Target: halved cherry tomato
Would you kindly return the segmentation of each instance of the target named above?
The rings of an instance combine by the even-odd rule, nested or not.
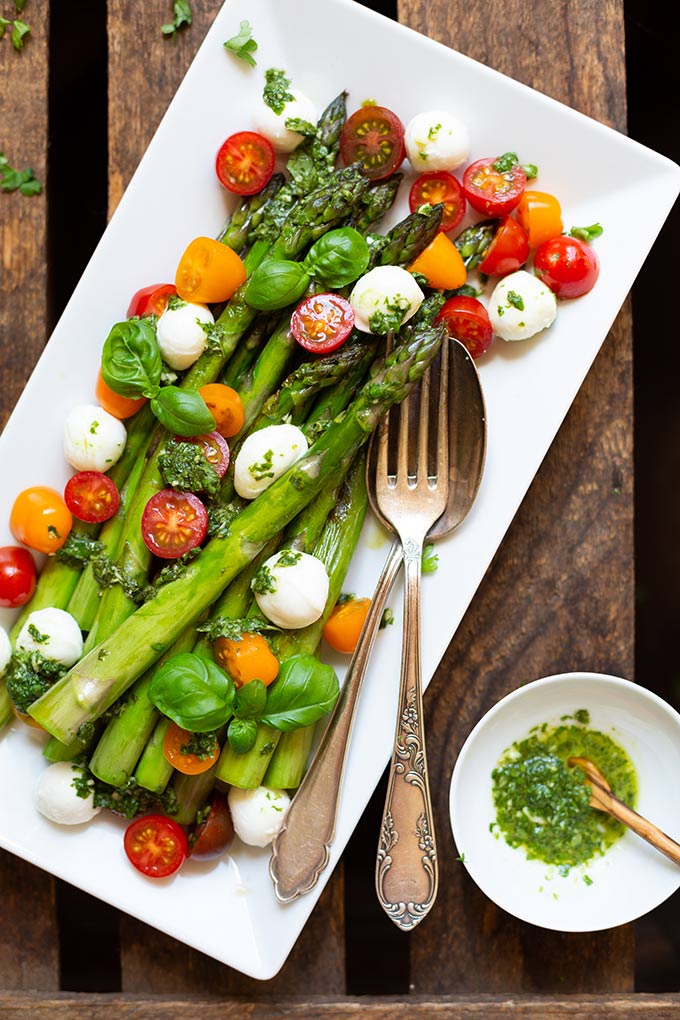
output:
[[[354,652],[371,603],[370,598],[353,598],[335,606],[323,628],[323,636],[330,646],[339,652],[350,654]]]
[[[188,492],[179,492],[172,489],[163,489],[149,499],[142,514],[141,527],[143,540],[151,552],[160,558],[175,559],[201,544],[207,534],[208,518],[205,506],[195,494]]]
[[[15,717],[23,723],[34,728],[44,730],[40,723],[35,720],[29,715],[22,712],[12,703],[12,710]]]
[[[526,175],[521,166],[516,165],[502,171],[493,168],[497,157],[488,157],[476,161],[465,170],[463,180],[463,189],[468,202],[477,211],[487,216],[499,217],[507,215],[519,202],[526,185]]]
[[[188,854],[188,841],[185,832],[177,822],[165,816],[157,814],[150,814],[134,820],[127,828],[124,837],[124,847],[128,858],[135,868],[146,876],[154,878],[164,878],[176,872],[181,866]]]
[[[177,269],[175,282],[178,295],[184,300],[191,303],[208,304],[228,300],[246,279],[246,271],[243,263],[237,253],[227,246],[212,238],[206,237],[199,237],[191,241],[182,256]]]
[[[63,546],[72,528],[72,516],[61,495],[56,491],[48,487],[37,486],[26,489],[17,496],[10,514],[10,529],[16,540],[38,551],[48,554],[53,554]]]
[[[117,418],[126,419],[135,414],[146,402],[148,398],[128,398],[114,392],[105,382],[100,367],[95,390],[95,394],[98,402],[103,409]]]
[[[477,299],[467,296],[455,296],[446,301],[435,321],[443,321],[448,329],[449,335],[461,341],[473,358],[477,358],[487,351],[493,337],[493,331],[488,314],[484,306]]]
[[[190,442],[200,446],[206,458],[214,467],[221,479],[229,467],[230,455],[229,447],[222,435],[215,431],[208,434],[202,434],[191,437],[174,436],[177,442]]]
[[[200,388],[199,392],[216,421],[216,431],[226,438],[231,438],[239,432],[243,426],[245,418],[245,411],[240,395],[231,387],[218,383],[210,383]]]
[[[421,274],[426,277],[429,286],[438,289],[455,289],[465,284],[466,274],[466,268],[460,253],[454,244],[446,234],[438,233],[433,240],[408,268],[411,272]]]
[[[269,685],[279,674],[279,662],[271,650],[265,638],[260,634],[247,632],[239,639],[217,638],[212,646],[216,661],[232,678],[237,688],[255,679],[261,680],[265,685]]]
[[[197,823],[189,835],[190,855],[206,857],[219,855],[229,846],[234,837],[234,829],[227,794],[215,789],[207,816]]]
[[[599,275],[599,259],[593,248],[580,239],[565,235],[561,235],[544,242],[538,249],[534,258],[534,272],[559,298],[573,298],[581,296],[589,292],[595,284]]]
[[[0,549],[0,607],[13,608],[26,604],[32,596],[36,585],[36,568],[32,557],[28,550],[18,546],[5,546]]]
[[[309,296],[296,307],[291,317],[291,331],[297,342],[307,351],[319,354],[327,354],[339,348],[348,338],[354,326],[355,320],[354,310],[346,299],[333,293],[324,293]]]
[[[144,317],[152,314],[158,317],[164,312],[170,296],[177,293],[174,284],[155,284],[138,290],[132,297],[127,313],[127,317]]]
[[[482,260],[477,267],[479,271],[487,275],[504,276],[521,268],[529,257],[529,243],[527,234],[517,221],[510,217],[506,217],[499,226]]]
[[[80,520],[89,523],[103,523],[115,515],[120,503],[120,494],[114,482],[106,474],[95,471],[83,471],[77,473],[70,478],[65,488],[64,497],[67,506],[73,515]]]
[[[239,195],[252,195],[261,190],[268,182],[273,174],[275,163],[275,155],[273,147],[267,138],[258,133],[250,131],[240,131],[228,137],[218,151],[216,159],[216,173],[221,184],[229,191]]]
[[[450,173],[446,171],[439,171],[422,175],[418,177],[412,186],[409,195],[409,206],[412,214],[421,206],[425,204],[433,205],[440,204],[444,205],[443,217],[439,228],[441,232],[449,232],[459,224],[465,214],[466,202],[462,187],[456,178]]]
[[[214,741],[212,752],[203,757],[190,752],[185,752],[181,749],[187,746],[191,738],[191,732],[180,727],[176,723],[172,723],[166,732],[163,743],[163,750],[166,760],[178,771],[187,775],[197,775],[209,770],[219,757],[220,749],[218,741]]]
[[[517,206],[516,214],[518,221],[528,235],[529,243],[531,249],[537,248],[546,241],[561,234],[563,229],[563,224],[560,204],[555,196],[547,193],[531,190],[526,190],[522,196]]]
[[[362,107],[350,116],[343,127],[340,139],[340,148],[343,162],[348,165],[359,162],[365,175],[372,180],[380,180],[386,178],[398,168],[405,158],[404,127],[399,118],[389,109],[374,104]]]

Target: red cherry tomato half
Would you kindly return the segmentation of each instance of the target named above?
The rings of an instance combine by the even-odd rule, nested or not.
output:
[[[221,854],[230,844],[234,837],[234,829],[226,793],[215,790],[208,814],[201,822],[196,825],[189,835],[190,854],[194,856],[211,857]]]
[[[462,187],[456,178],[446,170],[422,175],[416,179],[409,193],[409,206],[412,214],[422,205],[427,204],[431,205],[444,204],[444,209],[443,215],[439,230],[443,232],[449,232],[459,224],[465,214],[466,202]]]
[[[343,162],[348,165],[359,162],[365,175],[372,180],[380,180],[386,178],[398,168],[405,158],[404,127],[399,118],[389,109],[375,105],[369,105],[361,108],[351,115],[345,123],[340,138],[340,148]]]
[[[177,442],[191,442],[200,446],[206,458],[215,468],[220,478],[224,476],[228,468],[230,460],[230,452],[228,444],[222,435],[216,431],[208,434],[202,434],[191,437],[174,436]]]
[[[437,317],[437,321],[444,321],[450,335],[462,342],[470,354],[472,358],[477,358],[487,351],[493,337],[493,331],[486,308],[476,299],[466,296],[457,296],[446,301]]]
[[[7,546],[0,548],[0,607],[7,608],[14,608],[26,604],[32,596],[36,585],[36,568],[31,554],[24,548],[17,546]]]
[[[177,822],[163,815],[151,814],[135,819],[127,828],[124,837],[124,847],[128,858],[135,868],[147,877],[158,878],[167,877],[178,870],[188,855],[188,843],[186,834]]]
[[[197,496],[189,492],[179,492],[172,489],[164,489],[153,495],[148,501],[142,514],[141,527],[143,540],[153,554],[164,559],[176,559],[202,543],[207,533],[208,519],[206,508]]]
[[[498,217],[507,215],[519,202],[526,185],[526,174],[518,164],[502,172],[493,168],[497,157],[490,157],[478,160],[470,165],[464,172],[463,185],[465,196],[473,209],[487,216]]]
[[[565,235],[561,235],[545,242],[537,249],[534,258],[534,269],[537,276],[560,298],[573,298],[581,296],[589,292],[597,281],[599,274],[599,259],[593,248],[580,239]]]
[[[499,226],[491,243],[478,267],[479,271],[487,275],[504,276],[521,268],[528,259],[530,250],[528,235],[521,225],[511,217],[507,217]]]
[[[114,482],[105,474],[95,471],[82,471],[72,476],[67,483],[64,492],[64,501],[75,518],[88,523],[102,523],[114,516],[120,504],[120,494]]]
[[[144,317],[152,314],[158,317],[164,312],[170,296],[177,293],[174,284],[156,284],[141,289],[133,295],[127,313],[127,317]]]
[[[291,331],[297,342],[307,351],[319,354],[327,354],[339,348],[346,340],[354,327],[355,317],[353,309],[347,300],[331,292],[309,296],[297,306],[291,317]]]
[[[261,190],[267,183],[273,174],[275,162],[275,155],[273,147],[267,138],[255,132],[249,131],[242,131],[228,137],[219,149],[216,159],[216,173],[221,184],[229,191],[241,195],[251,195]]]

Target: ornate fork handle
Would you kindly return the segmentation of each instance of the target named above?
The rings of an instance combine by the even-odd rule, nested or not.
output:
[[[381,906],[399,928],[411,931],[429,911],[436,897],[438,885],[438,865],[424,736],[420,645],[420,591],[422,543],[411,539],[404,542],[405,586],[404,617],[404,641],[398,712],[393,753],[376,863],[376,889]]]
[[[386,601],[402,561],[401,542],[395,542],[390,550],[377,585],[358,645],[351,660],[345,684],[311,765],[291,804],[283,826],[273,845],[270,871],[277,899],[281,902],[290,902],[313,888],[329,861],[330,848],[335,832],[339,799],[347,752],[358,698],[367,664]]]

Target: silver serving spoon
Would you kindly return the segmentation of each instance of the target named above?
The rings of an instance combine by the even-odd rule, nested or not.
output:
[[[290,806],[283,826],[273,844],[270,871],[277,899],[281,902],[290,902],[313,888],[327,865],[336,824],[340,790],[356,707],[364,675],[386,602],[402,562],[402,544],[396,539],[391,548],[381,573],[359,641],[350,662],[344,686],[310,767]],[[427,541],[434,541],[451,533],[462,523],[474,503],[482,477],[486,448],[486,411],[479,378],[472,359],[463,345],[452,338],[449,353],[449,483],[446,509],[428,532]],[[371,479],[376,476],[369,463],[367,473],[371,504],[379,519],[389,526],[376,509]]]

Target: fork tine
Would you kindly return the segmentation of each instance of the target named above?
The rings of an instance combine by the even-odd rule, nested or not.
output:
[[[397,479],[403,481],[407,481],[409,474],[408,454],[409,450],[409,434],[410,430],[409,426],[410,414],[410,394],[401,403],[399,411],[399,427],[397,449],[397,466],[396,471]]]
[[[427,483],[429,475],[428,452],[429,447],[430,409],[430,368],[428,368],[421,381],[420,388],[420,401],[417,444],[417,460],[416,469],[418,484]]]
[[[449,402],[448,397],[450,348],[448,338],[445,338],[441,348],[438,420],[437,467],[437,477],[440,484],[444,479],[448,480],[449,466],[449,427],[448,416]]]

